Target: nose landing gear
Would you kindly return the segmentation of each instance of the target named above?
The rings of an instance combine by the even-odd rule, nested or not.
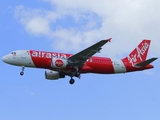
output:
[[[22,66],[22,71],[20,73],[21,77],[22,75],[23,77],[24,73],[25,66]]]
[[[72,77],[69,82],[71,85],[74,84],[75,81]]]

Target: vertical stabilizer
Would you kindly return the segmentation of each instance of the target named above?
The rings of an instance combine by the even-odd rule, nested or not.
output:
[[[128,62],[132,64],[132,66],[133,66],[138,63],[145,61],[147,56],[150,45],[151,40],[146,40],[146,39],[142,41],[129,55],[129,56],[123,59],[123,60],[127,61],[126,60],[130,61]]]

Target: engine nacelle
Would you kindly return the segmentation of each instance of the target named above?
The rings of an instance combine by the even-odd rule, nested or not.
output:
[[[63,75],[56,71],[47,70],[46,72],[45,70],[45,78],[49,80],[58,80],[60,78],[65,78],[65,75]]]
[[[51,67],[54,68],[66,68],[66,67],[68,63],[66,59],[56,58],[52,58],[52,63]]]

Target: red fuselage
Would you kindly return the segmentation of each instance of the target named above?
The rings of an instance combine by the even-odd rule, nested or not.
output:
[[[138,68],[137,67],[133,67],[131,63],[126,59],[122,59],[122,60],[108,58],[102,57],[96,57],[94,56],[92,57],[86,61],[85,65],[81,68],[80,67],[80,72],[83,73],[94,73],[107,74],[122,73],[136,71],[153,68],[153,66],[152,65],[148,65],[144,67]],[[62,67],[57,68],[59,67],[53,68],[52,65],[52,59],[57,59],[61,58],[62,59],[66,59],[73,55],[72,54],[68,54],[52,52],[44,52],[40,51],[30,50],[30,55],[35,67],[38,68],[43,68],[52,70],[56,70],[61,69],[61,68]],[[66,66],[66,68],[62,68],[64,70],[69,70],[74,71],[74,69],[70,66]]]

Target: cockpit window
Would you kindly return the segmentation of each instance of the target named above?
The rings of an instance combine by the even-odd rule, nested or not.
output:
[[[16,55],[16,52],[11,52],[11,54]]]

